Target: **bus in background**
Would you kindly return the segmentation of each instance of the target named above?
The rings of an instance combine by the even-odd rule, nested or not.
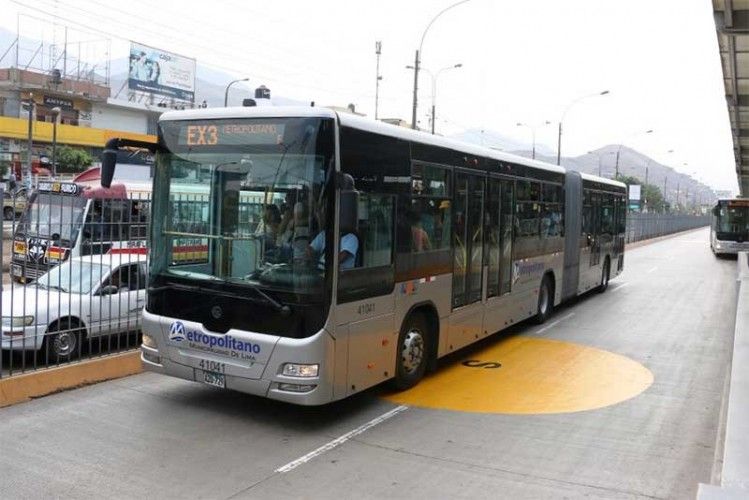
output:
[[[263,107],[167,112],[160,118],[158,146],[113,138],[107,145],[101,179],[106,187],[115,168],[116,148],[142,146],[156,153],[149,255],[149,288],[143,318],[142,357],[146,370],[298,404],[315,405],[337,400],[388,380],[402,390],[415,385],[439,358],[530,317],[542,323],[562,301],[596,288],[602,291],[623,268],[626,186],[619,182],[566,171],[560,167],[316,107]],[[176,220],[174,198],[198,184],[208,197],[205,209],[193,211],[192,220]],[[242,221],[242,195],[263,192],[263,230]],[[208,247],[204,261],[186,265],[176,258],[183,238],[192,238]]]
[[[712,210],[712,215],[710,237],[710,243],[711,249],[716,256],[727,254],[736,254],[741,251],[749,251],[749,199],[720,199]]]
[[[118,184],[118,188],[103,195],[100,186],[99,169],[95,167],[75,177],[72,182],[40,181],[29,197],[25,211],[15,225],[10,269],[13,279],[23,283],[33,281],[53,267],[73,256],[95,255],[114,251],[145,252],[151,185],[150,179],[130,181],[124,179]],[[150,171],[150,167],[128,165],[125,174],[141,173]]]

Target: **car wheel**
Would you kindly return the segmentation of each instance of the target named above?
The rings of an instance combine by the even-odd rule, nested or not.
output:
[[[602,272],[601,283],[598,288],[598,292],[601,293],[605,292],[608,288],[610,276],[610,262],[607,256],[604,264]]]
[[[551,314],[553,307],[553,293],[549,277],[545,275],[542,280],[538,295],[537,311],[532,320],[537,324],[543,324]]]
[[[414,386],[423,378],[428,362],[428,346],[429,326],[423,314],[415,313],[410,316],[403,326],[399,335],[397,350],[396,371],[393,386],[399,390],[405,390]]]
[[[45,338],[47,357],[49,363],[54,363],[65,362],[75,358],[80,351],[82,339],[83,339],[82,330],[78,322],[73,319],[66,319],[53,323],[48,329]]]

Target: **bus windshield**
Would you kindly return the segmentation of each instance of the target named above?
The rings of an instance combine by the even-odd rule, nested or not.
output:
[[[746,239],[749,234],[749,204],[732,202],[721,202],[718,207],[717,222],[717,232],[725,236],[719,236],[719,239],[726,239],[727,236],[741,236]]]
[[[83,214],[88,200],[84,198],[45,193],[36,193],[31,196],[26,210],[20,220],[18,231],[26,237],[52,238],[54,236],[64,242],[71,244],[76,239],[82,223]]]
[[[326,188],[332,156],[332,121],[316,118],[227,119],[225,120],[164,122],[160,125],[166,151],[158,154],[154,191],[151,275],[215,283],[224,282],[239,286],[258,286],[298,294],[317,295],[325,281],[325,271],[331,255],[324,251],[333,220],[326,218],[332,198]]]

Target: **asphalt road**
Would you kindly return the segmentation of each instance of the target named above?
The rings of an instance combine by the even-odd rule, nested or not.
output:
[[[560,340],[619,354],[639,363],[652,372],[653,382],[638,395],[606,407],[568,413],[519,415],[454,411],[396,405],[383,399],[380,387],[324,408],[299,408],[147,373],[71,391],[0,410],[0,498],[74,497],[79,498],[349,498],[693,498],[699,482],[715,482],[721,469],[714,466],[721,419],[721,406],[730,359],[736,299],[735,260],[715,259],[709,251],[705,229],[636,248],[626,253],[626,272],[614,281],[604,295],[591,295],[559,310],[545,326],[521,325],[473,349],[484,349],[509,338]],[[578,367],[573,364],[560,376],[573,378]],[[449,370],[456,358],[445,361],[441,370]]]

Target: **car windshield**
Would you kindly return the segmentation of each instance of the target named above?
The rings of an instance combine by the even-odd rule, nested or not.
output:
[[[39,193],[32,196],[20,222],[18,230],[28,237],[51,238],[57,234],[60,240],[70,242],[76,239],[79,230],[82,223],[82,219],[87,200],[83,198],[56,194]]]
[[[86,294],[91,292],[92,288],[102,281],[102,277],[107,275],[110,269],[110,266],[97,262],[83,262],[74,260],[70,260],[54,268],[37,280],[36,284],[43,288],[48,288],[57,289],[65,292],[81,294]]]
[[[219,120],[195,122],[167,122],[161,125],[167,151],[158,155],[152,220],[154,221],[151,272],[194,280],[230,282],[235,285],[247,284],[307,294],[315,294],[324,281],[327,255],[325,242],[328,226],[325,216],[330,198],[325,189],[328,169],[332,156],[332,121],[315,118]]]

